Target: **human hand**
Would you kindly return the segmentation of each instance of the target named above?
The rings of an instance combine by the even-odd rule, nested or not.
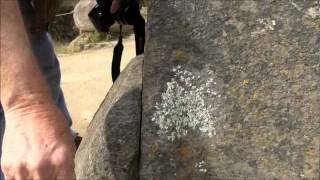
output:
[[[74,166],[75,145],[74,145],[70,131],[62,113],[55,105],[40,105],[42,106],[20,108],[5,112],[6,120],[6,128],[4,136],[2,151],[1,167],[5,175],[6,179],[41,179],[45,180],[52,179],[66,179],[70,180],[75,179]]]

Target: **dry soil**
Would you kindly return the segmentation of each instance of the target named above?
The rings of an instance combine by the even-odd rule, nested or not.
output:
[[[59,54],[58,56],[60,61],[62,76],[61,86],[64,92],[67,105],[73,120],[73,128],[83,136],[87,127],[105,96],[112,85],[111,70],[111,64],[113,52],[113,47],[110,48],[105,48],[92,50],[88,50],[72,54]],[[133,35],[124,40],[124,50],[122,58],[121,69],[124,69],[128,63],[135,55],[135,48]]]

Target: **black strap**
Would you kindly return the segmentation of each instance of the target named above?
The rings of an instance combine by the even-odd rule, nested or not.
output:
[[[114,48],[112,63],[112,79],[114,83],[120,73],[121,59],[124,47],[123,48],[122,39],[122,26],[120,23],[120,33],[117,45]]]
[[[140,13],[137,19],[133,25],[134,27],[135,39],[136,51],[136,55],[139,55],[144,53],[145,37],[145,21],[141,14]]]
[[[136,51],[136,55],[139,55],[144,53],[145,39],[145,21],[142,15],[141,14],[140,15],[139,4],[137,0],[137,7],[133,14],[134,14],[134,17],[130,17],[132,18],[131,20],[134,27],[135,41]],[[123,52],[122,35],[121,36],[122,30],[122,26],[120,23],[120,34],[118,42],[114,49],[114,51],[112,63],[112,76],[113,82],[116,80],[120,73],[120,69],[122,53]]]

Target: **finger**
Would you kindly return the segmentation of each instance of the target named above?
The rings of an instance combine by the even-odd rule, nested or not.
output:
[[[18,165],[14,166],[11,166],[15,168],[4,168],[2,167],[3,174],[6,180],[19,180],[30,179],[31,177],[28,170],[25,165]]]
[[[113,0],[112,3],[110,10],[110,13],[113,14],[117,12],[120,6],[120,5],[118,0]]]
[[[49,162],[42,162],[44,163],[37,165],[39,166],[33,167],[33,172],[32,170],[33,174],[32,175],[33,179],[40,180],[44,180],[53,179],[54,177],[55,168],[53,164]]]
[[[7,179],[14,179],[14,173],[12,173],[12,171],[8,168],[6,168],[2,167],[3,174],[6,180]]]
[[[29,172],[25,164],[23,165],[21,165],[18,169],[16,176],[15,174],[16,178],[15,180],[20,180],[31,179]]]

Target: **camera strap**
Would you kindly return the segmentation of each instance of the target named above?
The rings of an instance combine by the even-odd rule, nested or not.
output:
[[[120,29],[119,38],[117,43],[115,47],[114,48],[112,63],[112,68],[111,70],[113,83],[116,80],[120,73],[121,60],[124,47],[123,48],[122,37],[122,26],[120,23]]]
[[[139,13],[133,24],[135,37],[135,41],[136,53],[137,56],[144,53],[145,39],[145,21],[141,14]],[[124,47],[123,48],[122,37],[122,26],[120,23],[120,33],[119,37],[118,42],[114,48],[112,63],[112,79],[114,83],[120,73],[121,60]]]
[[[141,14],[139,12],[139,14],[136,19],[136,20],[133,25],[134,27],[135,40],[136,50],[136,54],[137,56],[144,53],[145,39],[145,21]]]

